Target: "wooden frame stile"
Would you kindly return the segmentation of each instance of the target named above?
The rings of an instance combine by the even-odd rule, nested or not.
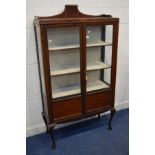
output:
[[[117,59],[117,55],[118,41],[118,33],[119,25],[119,21],[115,21],[115,23],[113,25],[113,32],[114,30],[113,35],[113,41],[112,56],[112,60],[113,58],[112,65],[112,72],[111,77],[112,81],[111,79],[112,83],[112,90],[113,96],[112,94],[113,98],[113,102],[112,102],[113,104],[111,105],[113,109],[114,108],[115,96],[115,89],[116,77],[116,73]]]
[[[111,124],[112,119],[115,113],[114,103],[115,93],[116,72],[117,56],[118,32],[119,22],[119,18],[114,18],[110,15],[102,15],[98,16],[86,15],[79,11],[76,5],[67,5],[64,10],[61,14],[49,17],[38,17],[34,19],[34,23],[35,29],[39,24],[41,38],[42,52],[43,68],[44,72],[45,86],[47,105],[47,112],[44,107],[45,103],[43,105],[43,116],[47,129],[47,131],[51,133],[52,143],[53,141],[52,149],[56,148],[55,138],[54,137],[54,128],[56,124],[71,121],[77,120],[91,116],[96,115],[100,118],[100,113],[105,112],[110,110],[111,113],[108,125],[108,129],[110,130],[112,129]],[[80,55],[80,83],[81,93],[64,97],[56,98],[52,98],[52,89],[50,69],[48,41],[47,33],[47,29],[53,27],[70,27],[75,26],[79,27],[79,39],[80,49],[79,47]],[[87,73],[87,58],[86,51],[87,53],[86,36],[86,26],[94,26],[99,25],[97,26],[113,25],[112,61],[111,72],[111,84],[110,88],[101,89],[89,92],[87,92],[87,83],[86,79]],[[105,39],[105,34],[104,33],[101,39]],[[104,53],[105,47],[100,48]],[[44,96],[41,97],[44,103]],[[37,43],[37,36],[36,39],[36,46],[38,46]],[[41,94],[43,95],[42,89]],[[40,66],[38,65],[38,66],[40,70]],[[104,55],[101,56],[104,57]]]
[[[44,50],[43,58],[44,74],[45,81],[45,85],[47,97],[48,108],[49,118],[49,123],[52,123],[53,121],[53,107],[51,103],[52,102],[52,98],[51,94],[52,90],[51,89],[51,85],[48,84],[51,83],[50,78],[50,73],[49,62],[49,58],[48,60],[49,56],[48,49],[47,41],[47,37],[46,26],[42,26],[41,24],[40,28],[41,34],[42,50],[43,52]],[[52,112],[51,110],[52,108]]]
[[[39,57],[39,48],[38,41],[39,43],[38,37],[40,36],[37,36],[37,24],[36,26],[34,22],[34,29],[35,37],[36,51],[37,56],[38,68],[39,77],[40,85],[41,98],[42,102],[42,106],[43,110],[42,114],[44,122],[45,122],[46,128],[46,132],[48,132],[48,128],[49,120],[47,115],[45,111],[44,102],[44,96],[42,83],[41,72],[41,67]],[[43,58],[44,57],[40,58],[43,59]],[[44,74],[43,77],[45,74],[44,72]]]
[[[85,24],[81,23],[80,36],[80,46],[81,48],[80,53],[81,57],[80,55],[81,65],[80,63],[81,67],[81,83],[82,95],[83,93],[82,98],[82,113],[85,114],[86,108],[86,103],[85,105],[86,101],[86,40],[85,36],[86,32],[86,28]]]

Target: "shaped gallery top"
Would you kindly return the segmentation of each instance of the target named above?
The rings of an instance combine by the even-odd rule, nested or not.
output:
[[[61,24],[59,23],[68,23],[68,22],[73,23],[82,22],[80,23],[87,22],[96,22],[96,20],[99,22],[103,23],[104,20],[105,24],[112,24],[112,22],[118,22],[119,20],[119,18],[114,18],[110,15],[105,14],[99,15],[88,15],[80,12],[77,5],[66,5],[64,11],[61,13],[57,15],[52,16],[42,17],[35,16],[34,21],[34,23],[36,26],[41,25],[49,25],[55,23],[55,24],[57,23]]]

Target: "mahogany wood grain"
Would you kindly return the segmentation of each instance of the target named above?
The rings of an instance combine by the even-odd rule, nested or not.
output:
[[[69,118],[73,116],[74,117],[76,115],[80,116],[81,114],[81,98],[73,98],[75,99],[70,99],[63,101],[61,101],[53,102],[54,119],[55,120],[61,119],[64,118]]]
[[[102,92],[100,93],[87,95],[86,100],[86,111],[88,112],[93,111],[99,109],[110,107],[112,101],[111,98],[111,92]]]

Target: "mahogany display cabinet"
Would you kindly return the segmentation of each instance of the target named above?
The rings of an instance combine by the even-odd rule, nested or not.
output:
[[[42,114],[48,131],[51,135],[53,144],[52,143],[52,148],[56,147],[54,136],[54,128],[56,124],[77,120],[91,116],[96,115],[100,118],[100,113],[111,111],[108,127],[111,131],[111,123],[115,110],[114,106],[116,74],[117,52],[119,19],[114,18],[110,15],[103,14],[98,16],[88,15],[81,13],[76,5],[67,5],[62,13],[58,15],[47,17],[35,17],[34,22],[34,28],[35,32],[37,53],[42,101],[43,105],[43,110]]]

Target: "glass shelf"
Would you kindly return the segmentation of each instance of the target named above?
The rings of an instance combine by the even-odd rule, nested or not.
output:
[[[49,51],[63,50],[72,49],[80,48],[80,45],[78,44],[62,44],[58,45],[54,45],[53,47],[49,47]],[[98,41],[94,43],[89,43],[88,42],[87,47],[91,47],[104,46],[109,46],[113,44],[109,42],[100,41]]]
[[[107,42],[100,40],[99,41],[95,42],[97,41],[93,42],[89,42],[89,40],[86,47],[91,47],[104,46],[111,46],[113,44],[111,42]]]
[[[51,76],[62,75],[67,74],[80,72],[80,67],[78,66],[67,66],[62,68],[56,69],[55,69],[51,72]],[[87,71],[95,70],[100,69],[104,69],[112,67],[111,66],[106,64],[102,62],[94,62],[96,63],[88,64],[87,67]]]
[[[111,68],[109,68],[105,69],[104,70],[102,69],[89,71],[89,73],[87,70],[87,84],[86,91],[88,92],[96,90],[110,88],[111,78]]]
[[[80,87],[80,85],[73,85],[75,86],[70,86],[59,89],[55,89],[53,93],[53,98],[66,97],[64,96],[79,94],[81,92]]]
[[[91,63],[89,64],[88,62],[87,67],[87,71],[95,70],[102,69],[110,68],[111,66],[102,62],[94,62],[96,63]]]
[[[52,51],[60,50],[71,49],[80,48],[80,45],[78,44],[62,44],[58,45],[55,45],[51,47],[50,46],[48,50],[50,51],[54,50]]]
[[[51,78],[52,90],[52,94],[53,98],[55,98],[67,96],[75,94],[79,94],[81,93],[80,82],[80,73],[75,73],[73,74],[66,74],[62,76],[54,76]]]
[[[93,82],[92,83],[88,83],[87,88],[87,92],[90,92],[91,91],[103,89],[110,88],[110,86],[102,81],[98,81],[100,80]]]
[[[51,76],[62,75],[67,74],[80,72],[80,67],[78,66],[67,66],[62,68],[56,69],[55,68],[52,72],[51,70]]]
[[[53,93],[53,98],[66,97],[64,96],[79,94],[80,92],[80,85],[75,85],[73,86],[65,87],[60,89],[56,89]],[[87,91],[88,92],[96,90],[105,89],[110,87],[109,85],[101,81],[95,81],[95,82],[88,84]]]

